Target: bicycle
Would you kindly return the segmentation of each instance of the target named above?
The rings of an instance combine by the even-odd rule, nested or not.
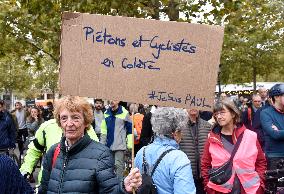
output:
[[[282,160],[279,162],[279,166],[278,164],[277,169],[271,170],[267,170],[265,173],[266,178],[266,182],[265,193],[268,194],[284,194],[284,160]]]

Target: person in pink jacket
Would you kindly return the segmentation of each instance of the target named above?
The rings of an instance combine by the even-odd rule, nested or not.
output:
[[[245,193],[252,194],[263,194],[265,188],[264,179],[264,175],[267,165],[265,157],[257,138],[257,134],[250,130],[246,129],[244,125],[240,123],[240,113],[239,111],[232,101],[224,100],[221,102],[217,102],[213,111],[215,120],[217,121],[216,125],[214,126],[208,136],[207,142],[206,142],[201,162],[201,172],[204,179],[204,184],[207,194],[220,194],[224,193],[245,194]],[[243,132],[243,136],[241,142],[233,159],[232,175],[228,181],[220,185],[214,183],[210,181],[209,173],[208,171],[213,168],[217,168],[229,160],[230,156],[238,138]]]

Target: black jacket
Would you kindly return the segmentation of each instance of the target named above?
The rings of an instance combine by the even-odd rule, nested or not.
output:
[[[140,138],[140,143],[141,147],[146,146],[150,143],[151,143],[153,137],[153,133],[152,128],[151,119],[152,113],[150,112],[148,113],[144,116],[142,123],[142,126]]]
[[[0,112],[0,149],[15,148],[16,127],[14,121],[11,114],[6,111],[2,112],[1,110]]]
[[[124,193],[121,185],[114,172],[114,161],[110,151],[107,147],[90,139],[90,137],[86,134],[80,140],[70,147],[68,151],[66,150],[65,141],[65,137],[62,138],[60,144],[60,152],[52,169],[52,161],[54,152],[57,144],[53,145],[47,153],[43,163],[43,172],[40,189],[40,193],[96,193],[109,194]]]

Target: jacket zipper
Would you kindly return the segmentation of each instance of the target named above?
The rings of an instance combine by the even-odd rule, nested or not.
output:
[[[60,177],[60,181],[58,189],[58,194],[62,193],[63,181],[65,173],[66,168],[68,161],[68,151],[65,157],[64,156],[63,165],[63,169]]]

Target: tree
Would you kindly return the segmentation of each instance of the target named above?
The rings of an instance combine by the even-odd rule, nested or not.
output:
[[[163,15],[170,20],[177,21],[205,23],[210,24],[225,25],[225,32],[224,43],[221,60],[222,68],[221,78],[223,83],[238,83],[249,82],[254,79],[265,81],[283,80],[283,70],[279,70],[283,62],[283,33],[284,25],[282,21],[283,15],[284,3],[280,0],[269,1],[267,0],[256,0],[246,1],[234,0],[212,1],[200,0],[103,0],[102,1],[80,0],[69,1],[63,0],[17,0],[19,1],[9,0],[11,1],[0,2],[0,26],[1,36],[0,61],[5,61],[9,58],[12,61],[16,61],[24,67],[27,76],[33,75],[31,80],[30,91],[39,90],[48,87],[53,91],[57,91],[60,40],[61,13],[64,11],[72,11],[92,13],[108,15],[116,15],[145,18],[160,19]]]
[[[0,63],[0,78],[1,76],[0,88],[3,88],[4,92],[10,95],[10,99],[12,99],[12,93],[23,93],[29,89],[31,85],[31,82],[32,78],[26,72],[25,64],[23,64],[20,60],[16,60],[16,57],[6,56],[5,58],[1,58]]]
[[[60,38],[61,12],[65,11],[76,11],[94,13],[143,17],[145,15],[140,11],[138,10],[139,2],[135,3],[131,1],[110,1],[89,1],[85,0],[81,1],[57,1],[45,0],[41,1],[33,0],[21,0],[17,1],[8,1],[5,3],[0,3],[0,22],[1,36],[5,38],[0,40],[3,45],[8,45],[0,48],[0,58],[5,57],[10,53],[9,58],[16,60],[25,64],[29,71],[33,73],[35,79],[32,85],[33,89],[38,88],[38,90],[49,87],[54,93],[57,89],[59,56]],[[9,87],[15,87],[17,86],[11,83]]]
[[[283,35],[284,24],[282,20],[284,13],[283,11],[284,5],[283,1],[251,0],[253,1],[238,1],[232,2],[226,6],[225,3],[225,10],[234,7],[234,10],[228,11],[228,15],[225,21],[226,23],[223,51],[221,60],[222,68],[222,80],[226,83],[241,83],[254,81],[258,80],[263,81],[283,81],[284,77],[283,74],[275,79],[271,76],[279,71],[282,64],[283,66],[283,58],[281,59],[279,55],[283,54],[283,45],[284,33]]]

